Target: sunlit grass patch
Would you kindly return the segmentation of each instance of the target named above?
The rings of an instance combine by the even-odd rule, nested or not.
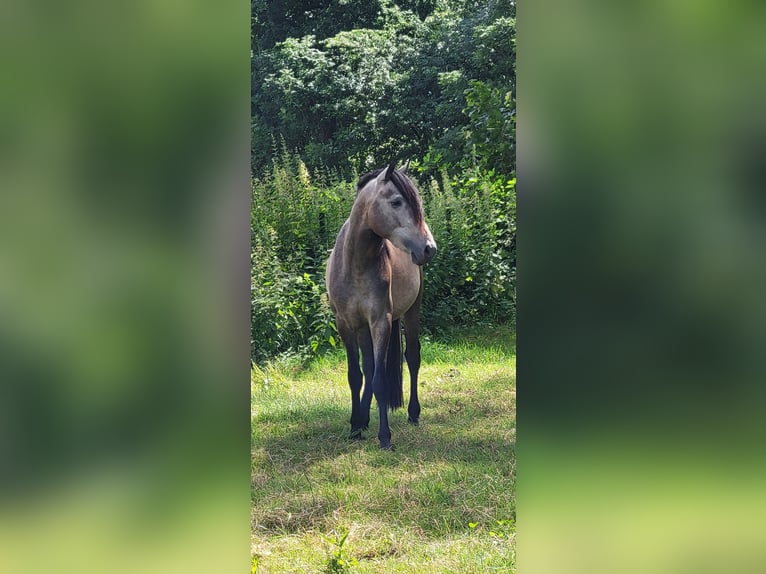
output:
[[[408,425],[406,408],[389,416],[395,452],[380,451],[376,437],[378,418],[373,404],[369,430],[362,441],[349,441],[350,394],[347,386],[345,356],[336,353],[306,365],[289,361],[252,370],[252,554],[258,557],[258,572],[323,572],[327,571],[370,572],[511,572],[515,562],[512,532],[492,537],[492,525],[512,523],[515,519],[515,356],[512,330],[501,327],[490,332],[456,333],[448,343],[424,340],[420,398],[423,409],[420,426]],[[405,402],[408,394],[408,376],[405,368]]]

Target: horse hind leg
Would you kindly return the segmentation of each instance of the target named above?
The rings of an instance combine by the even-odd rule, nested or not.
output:
[[[418,396],[418,380],[421,357],[419,337],[420,326],[418,313],[419,309],[415,308],[410,310],[405,316],[404,321],[404,325],[406,345],[405,355],[410,375],[410,395],[408,407],[408,421],[414,425],[418,425],[421,409]]]
[[[378,405],[379,421],[379,429],[378,436],[382,450],[391,450],[391,434],[388,419],[388,390],[386,386],[386,363],[389,339],[391,332],[391,320],[383,318],[373,324],[371,330],[372,345],[374,352],[374,373],[372,381],[372,389]]]

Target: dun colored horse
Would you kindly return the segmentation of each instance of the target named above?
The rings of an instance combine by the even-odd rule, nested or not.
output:
[[[407,166],[396,171],[394,161],[389,167],[364,174],[357,183],[357,196],[348,219],[341,228],[327,263],[326,282],[330,305],[335,315],[337,327],[346,349],[348,364],[348,380],[352,395],[351,436],[358,439],[369,425],[371,401],[374,394],[379,410],[379,440],[381,449],[391,450],[391,437],[387,412],[403,405],[400,320],[404,323],[406,346],[405,356],[410,374],[411,393],[408,407],[409,423],[418,424],[420,409],[417,391],[418,374],[420,365],[419,316],[423,285],[422,266],[432,260],[436,252],[436,244],[425,220],[420,195],[406,174]],[[362,354],[362,370],[359,366],[359,350]],[[365,383],[360,401],[363,371]]]

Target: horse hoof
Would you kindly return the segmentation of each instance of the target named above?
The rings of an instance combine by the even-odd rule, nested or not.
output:
[[[362,433],[362,429],[352,429],[352,430],[349,436],[349,439],[358,441],[363,439]]]
[[[393,451],[395,450],[394,446],[389,443],[390,444],[386,445],[381,444],[380,449],[386,451]]]
[[[419,424],[419,419],[410,417],[408,417],[408,422],[414,426],[418,426]]]

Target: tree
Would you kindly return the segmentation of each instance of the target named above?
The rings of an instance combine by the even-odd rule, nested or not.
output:
[[[432,174],[444,168],[453,173],[475,163],[478,156],[486,168],[512,176],[515,132],[515,2],[511,0],[479,1],[415,0],[404,1],[314,0],[306,2],[253,0],[252,112],[253,172],[262,170],[273,155],[274,142],[283,142],[288,149],[298,151],[312,170],[324,165],[348,174],[383,164],[399,154],[421,161],[421,168]]]

